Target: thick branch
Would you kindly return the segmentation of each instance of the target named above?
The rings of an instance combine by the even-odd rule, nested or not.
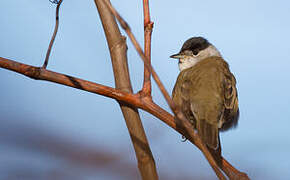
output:
[[[130,79],[127,61],[127,48],[126,41],[125,37],[121,36],[119,29],[114,17],[109,10],[102,0],[95,0],[96,5],[98,9],[104,30],[110,51],[111,59],[114,73],[116,88],[132,94],[132,89]],[[158,178],[157,172],[154,159],[140,118],[137,108],[126,103],[119,102],[123,115],[125,119],[126,123],[135,151],[138,162],[138,166],[143,180],[157,180]],[[109,0],[104,0],[108,3],[109,3]]]

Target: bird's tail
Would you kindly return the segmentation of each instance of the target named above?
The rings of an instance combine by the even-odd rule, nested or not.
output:
[[[210,152],[220,167],[221,167],[222,162],[221,151],[221,147],[219,135],[219,130],[217,126],[206,122],[205,120],[201,119],[201,120],[197,122],[197,129],[200,136],[202,140],[207,146]]]

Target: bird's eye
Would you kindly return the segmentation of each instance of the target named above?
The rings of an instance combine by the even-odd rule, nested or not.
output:
[[[194,53],[192,54],[196,56],[197,55],[198,55],[199,52],[195,50],[191,53]]]

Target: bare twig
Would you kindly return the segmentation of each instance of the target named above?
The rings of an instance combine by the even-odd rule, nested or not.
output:
[[[150,13],[149,4],[149,0],[143,0],[143,5],[144,23],[144,49],[145,55],[148,61],[148,64],[151,65],[151,38],[153,27],[153,23],[150,19]],[[151,96],[151,75],[150,71],[145,65],[144,68],[144,79],[142,91],[140,92],[146,96]]]
[[[56,11],[56,15],[55,26],[53,35],[50,41],[49,46],[47,50],[47,51],[44,63],[42,67],[42,68],[46,69],[46,68],[48,64],[49,58],[51,53],[52,47],[54,43],[55,38],[57,34],[59,25],[59,10],[63,0],[58,0],[60,1],[54,0],[52,1],[50,0],[50,2],[57,4]]]

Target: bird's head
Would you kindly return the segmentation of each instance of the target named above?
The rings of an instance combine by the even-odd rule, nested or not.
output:
[[[189,68],[193,66],[198,62],[209,57],[216,56],[221,57],[221,55],[219,51],[203,37],[193,37],[185,41],[179,53],[169,56],[172,58],[179,59],[178,63],[180,71]]]

